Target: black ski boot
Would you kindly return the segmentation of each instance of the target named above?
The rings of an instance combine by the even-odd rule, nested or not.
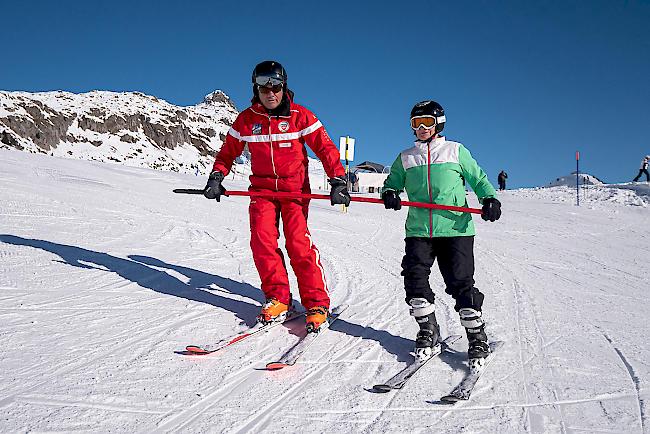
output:
[[[466,331],[469,343],[468,352],[468,358],[471,359],[482,358],[486,358],[490,353],[489,344],[488,346],[487,337],[484,328],[486,326],[482,325],[479,329],[466,329]]]
[[[439,345],[440,338],[438,325],[435,318],[435,314],[431,313],[428,317],[428,322],[418,324],[421,328],[418,332],[416,336],[415,355],[418,360],[425,360],[431,357],[436,346]]]
[[[469,308],[464,308],[459,310],[459,313],[462,325],[466,328],[466,332],[469,344],[468,351],[468,357],[470,360],[475,359],[485,359],[490,353],[487,337],[481,311]]]
[[[430,303],[426,300],[422,298],[415,298],[410,300],[409,304],[411,307],[410,312],[415,318],[420,328],[416,336],[415,347],[415,357],[419,360],[425,360],[431,357],[434,351],[435,346],[439,344],[440,338],[439,326],[435,317],[434,304]]]

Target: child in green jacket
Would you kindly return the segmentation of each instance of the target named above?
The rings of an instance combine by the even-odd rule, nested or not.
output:
[[[429,284],[431,268],[436,258],[448,292],[455,300],[455,310],[459,313],[461,324],[465,327],[469,343],[468,355],[471,367],[476,364],[481,365],[490,352],[481,311],[484,296],[474,285],[474,268],[473,245],[475,232],[471,213],[410,207],[406,223],[405,255],[402,264],[407,303],[420,328],[416,337],[416,358],[423,359],[430,357],[440,340],[439,329],[435,316],[434,294]],[[411,126],[417,138],[414,146],[401,152],[391,167],[390,174],[383,184],[382,197],[386,209],[400,210],[401,206],[399,194],[405,190],[410,201],[467,207],[465,182],[469,183],[482,205],[482,218],[493,222],[501,216],[500,203],[496,198],[496,192],[483,171],[461,143],[450,141],[439,135],[446,120],[443,108],[435,101],[424,101],[415,105],[411,112]]]

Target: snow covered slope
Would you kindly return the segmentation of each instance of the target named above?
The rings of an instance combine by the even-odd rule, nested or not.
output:
[[[477,219],[475,284],[486,294],[484,309],[489,337],[507,342],[468,402],[451,407],[436,403],[465,373],[466,339],[422,369],[400,393],[375,395],[366,389],[390,376],[409,360],[417,327],[406,308],[400,273],[406,211],[388,211],[378,205],[353,203],[346,215],[325,201],[312,201],[309,219],[313,237],[321,252],[334,304],[347,303],[352,307],[314,345],[295,367],[272,373],[260,369],[294,342],[304,326],[278,327],[267,336],[202,359],[175,354],[187,344],[213,342],[250,324],[262,301],[257,274],[249,251],[248,199],[233,196],[218,203],[200,197],[173,195],[173,187],[203,187],[203,179],[183,174],[0,150],[0,347],[0,431],[184,432],[275,433],[308,432],[370,433],[457,432],[649,432],[650,348],[647,344],[650,327],[647,317],[649,221],[648,195],[643,191],[593,186],[587,191],[583,206],[574,206],[574,191],[565,187],[503,192],[503,219],[493,224]],[[435,266],[430,281],[437,295],[437,314],[443,335],[463,333]],[[246,188],[246,179],[227,179],[228,188]]]
[[[578,173],[578,179],[576,179],[576,173],[574,172],[572,173],[555,179],[554,181],[550,182],[548,186],[552,187],[561,186],[576,186],[576,182],[579,182],[580,185],[602,185],[604,184],[601,180],[594,176],[587,173]]]
[[[225,135],[238,113],[233,103],[222,91],[216,91],[206,96],[201,103],[190,107],[179,107],[158,98],[138,92],[121,92],[95,91],[79,94],[59,91],[37,93],[0,91],[0,148],[13,148],[34,153],[42,153],[69,158],[116,162],[131,166],[147,167],[186,173],[207,173],[212,166],[214,153],[222,146]]]

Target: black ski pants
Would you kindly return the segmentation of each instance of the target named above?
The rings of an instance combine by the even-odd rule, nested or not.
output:
[[[439,237],[435,238],[413,237],[405,237],[405,255],[402,261],[402,276],[404,276],[407,303],[413,298],[423,298],[433,304],[435,296],[430,286],[429,277],[434,261],[438,259],[438,266],[446,286],[445,292],[451,295],[456,302],[455,307],[456,312],[462,308],[472,308],[481,312],[484,296],[474,285],[474,259],[473,252],[474,236],[459,236],[457,237]]]
[[[642,174],[645,174],[646,176],[646,181],[649,182],[650,182],[650,174],[647,169],[640,169],[638,175],[634,178],[633,182],[637,182],[640,178]]]

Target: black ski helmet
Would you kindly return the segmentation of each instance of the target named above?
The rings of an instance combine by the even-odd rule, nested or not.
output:
[[[418,103],[412,108],[410,118],[421,116],[432,116],[436,118],[436,122],[435,133],[438,134],[444,129],[444,125],[446,121],[444,110],[442,106],[436,102],[431,100],[426,100]]]
[[[256,82],[259,77],[266,77],[276,79],[281,81],[283,85],[284,90],[288,89],[287,88],[287,74],[283,66],[279,62],[268,60],[270,61],[264,61],[255,66],[252,74],[253,92],[255,96],[258,96],[258,92]]]

